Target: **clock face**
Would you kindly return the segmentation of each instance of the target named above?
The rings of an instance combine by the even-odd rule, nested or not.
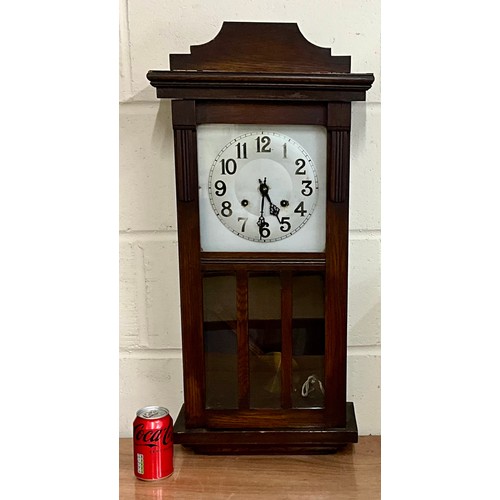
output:
[[[208,180],[208,192],[211,205],[216,215],[225,227],[239,237],[252,241],[263,243],[270,243],[290,237],[302,228],[312,216],[317,203],[319,184],[314,163],[306,150],[298,143],[287,135],[270,130],[243,133],[233,139],[220,150],[211,167]]]
[[[198,155],[200,194],[200,225],[202,249],[206,251],[324,251],[325,167],[326,133],[322,127],[291,126],[203,125],[198,127]]]

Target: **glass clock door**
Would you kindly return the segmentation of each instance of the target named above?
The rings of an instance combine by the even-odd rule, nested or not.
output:
[[[205,406],[208,410],[288,409],[321,408],[325,406],[324,383],[325,326],[324,309],[324,276],[322,272],[266,271],[239,271],[235,272],[206,272],[203,281],[204,310]]]

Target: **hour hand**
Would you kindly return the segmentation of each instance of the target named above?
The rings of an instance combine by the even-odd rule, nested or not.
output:
[[[278,213],[279,215],[280,210],[277,206],[272,203],[268,195],[267,198],[270,204],[270,215],[277,216],[279,221]]]

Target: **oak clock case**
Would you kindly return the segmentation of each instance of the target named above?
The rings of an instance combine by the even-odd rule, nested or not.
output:
[[[205,124],[197,126],[199,201],[201,247],[203,251],[294,252],[306,251],[323,252],[325,245],[326,162],[326,129],[320,126],[278,125]]]
[[[363,100],[374,79],[372,74],[350,74],[350,56],[332,56],[329,49],[318,47],[306,40],[295,23],[224,23],[217,37],[205,44],[191,47],[191,54],[170,54],[170,70],[151,70],[147,76],[160,98],[172,99],[172,124],[174,133],[184,388],[184,403],[174,426],[174,441],[201,453],[326,453],[358,440],[354,403],[346,401],[348,243],[349,221],[349,149],[352,101]]]

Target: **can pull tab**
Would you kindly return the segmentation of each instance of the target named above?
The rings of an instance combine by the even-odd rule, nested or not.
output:
[[[151,410],[143,413],[144,418],[150,418],[154,417],[160,413],[158,410]]]

